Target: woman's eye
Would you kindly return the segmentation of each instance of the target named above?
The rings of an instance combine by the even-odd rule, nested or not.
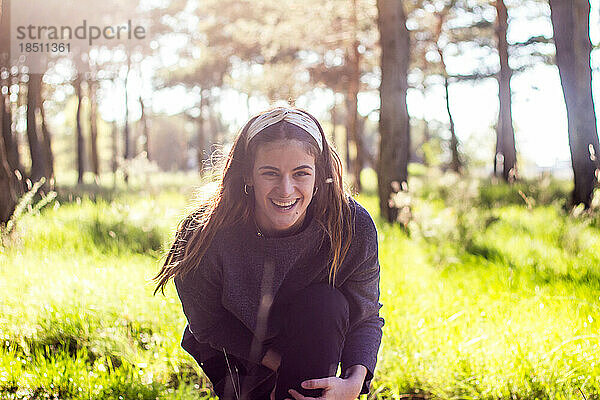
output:
[[[261,176],[274,177],[278,176],[278,173],[274,171],[269,171],[267,172],[263,172]],[[296,177],[300,177],[309,176],[310,174],[309,172],[303,171],[299,171],[294,174]]]

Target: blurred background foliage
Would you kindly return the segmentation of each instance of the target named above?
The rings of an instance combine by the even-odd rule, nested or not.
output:
[[[509,399],[600,399],[598,312],[600,301],[600,196],[598,190],[597,84],[600,5],[597,0],[552,1],[534,0],[302,0],[178,0],[74,5],[70,15],[47,9],[49,22],[78,24],[77,11],[105,15],[114,25],[130,19],[147,27],[148,41],[113,47],[91,46],[83,52],[52,58],[41,74],[8,57],[11,1],[2,0],[0,31],[1,128],[0,153],[0,292],[0,397],[11,399],[183,399],[215,397],[204,374],[179,344],[185,321],[175,290],[169,285],[164,296],[152,296],[154,277],[172,240],[177,223],[210,192],[235,135],[249,117],[273,105],[297,105],[315,114],[343,160],[348,188],[375,219],[379,233],[384,336],[370,398]]]

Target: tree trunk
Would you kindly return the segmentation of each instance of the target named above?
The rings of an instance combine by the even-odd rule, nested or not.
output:
[[[219,122],[219,119],[212,103],[208,107],[208,115],[209,115],[208,119],[210,124],[211,136],[215,144],[216,143],[223,144],[226,139],[224,135],[224,132]]]
[[[42,96],[42,92],[41,89],[38,93],[38,104],[40,112],[41,122],[42,142],[42,146],[46,163],[45,167],[46,175],[50,189],[53,189],[54,185],[54,158],[52,148],[52,141],[50,132],[47,125],[46,113],[45,113],[43,97]]]
[[[204,156],[204,150],[206,145],[206,141],[204,125],[204,119],[203,112],[205,100],[205,93],[200,89],[201,96],[200,103],[200,111],[198,116],[196,120],[198,125],[197,138],[197,147],[196,151],[197,155],[198,171],[202,175],[204,166],[203,162]]]
[[[408,176],[408,162],[410,150],[410,142],[409,119],[406,98],[408,86],[407,79],[410,49],[409,33],[406,27],[406,16],[404,10],[404,2],[400,0],[377,0],[378,14],[378,22],[382,57],[381,62],[382,79],[380,89],[381,104],[380,113],[380,147],[378,165],[378,186],[381,215],[391,222],[396,221],[398,216],[398,208],[390,201],[393,194],[406,187]]]
[[[337,146],[338,140],[336,132],[337,118],[337,107],[335,96],[335,92],[334,95],[334,101],[330,111],[332,128],[331,135],[331,139],[337,151],[338,146],[338,144]]]
[[[425,119],[423,119],[423,140],[421,146],[420,146],[422,150],[423,150],[424,145],[430,141],[431,139],[431,135],[429,126],[429,122]],[[423,163],[425,166],[429,166],[429,160],[425,151],[423,151],[423,159]]]
[[[31,165],[30,176],[33,183],[46,175],[46,160],[42,148],[42,144],[38,135],[38,132],[36,120],[36,111],[38,107],[39,92],[41,89],[42,74],[29,74],[27,97],[27,135],[31,160]]]
[[[16,178],[10,169],[8,162],[3,140],[0,140],[0,225],[6,224],[10,219],[14,211],[18,199]]]
[[[84,166],[85,161],[84,156],[85,155],[84,150],[85,149],[84,138],[82,132],[81,114],[82,96],[82,79],[80,74],[78,74],[74,82],[74,86],[77,98],[76,117],[76,138],[77,158],[78,184],[83,184],[83,177],[85,169]]]
[[[444,66],[445,77],[444,78],[445,93],[446,107],[450,125],[450,131],[451,135],[450,146],[452,156],[451,161],[451,170],[457,173],[460,173],[462,169],[462,163],[460,158],[460,154],[458,150],[458,140],[455,129],[455,125],[452,114],[450,109],[449,92],[449,81],[447,73]]]
[[[374,158],[372,154],[368,151],[367,147],[364,142],[365,134],[365,129],[366,121],[368,120],[368,116],[360,116],[358,122],[358,128],[359,138],[361,138],[361,143],[360,150],[361,148],[362,168],[363,170],[367,165],[374,168],[376,163]]]
[[[12,116],[8,109],[8,99],[9,93],[5,97],[0,84],[0,105],[1,109],[0,116],[0,128],[2,131],[2,136],[0,139],[0,225],[6,224],[10,219],[16,206],[19,193],[16,191],[21,187],[17,185],[16,177],[12,172],[20,169],[20,165],[16,151],[16,142],[13,141],[12,128]],[[8,0],[4,0],[0,2],[0,73],[9,69],[10,66],[8,61],[10,29],[9,25],[10,21],[9,14],[10,5]],[[11,146],[11,148],[5,148],[4,143]],[[13,150],[15,153],[11,154]],[[8,161],[12,158],[11,162]]]
[[[8,92],[6,96],[2,93],[2,102],[1,106],[2,120],[2,135],[4,142],[7,159],[11,171],[18,170],[20,174],[24,177],[24,169],[21,163],[18,148],[18,143],[12,131],[12,113],[10,99],[10,92]],[[10,82],[7,82],[7,85],[10,89]]]
[[[353,162],[351,155],[351,136],[349,124],[349,119],[348,112],[349,108],[348,104],[347,95],[345,101],[346,105],[345,122],[344,128],[345,126],[345,139],[344,144],[345,148],[345,152],[346,170],[348,174],[351,171]]]
[[[460,159],[460,155],[458,149],[458,140],[455,129],[455,125],[450,107],[449,92],[449,77],[442,47],[440,47],[439,42],[447,12],[440,12],[437,16],[438,20],[437,22],[435,46],[439,56],[444,80],[445,100],[446,109],[449,120],[449,126],[451,137],[450,141],[451,159],[450,168],[455,172],[460,173],[462,168],[462,163]]]
[[[98,85],[96,80],[88,79],[88,84],[90,107],[90,158],[92,171],[97,180],[99,177],[99,161],[97,139],[98,135],[97,122],[97,98],[96,94]]]
[[[111,169],[113,176],[113,186],[117,187],[116,186],[117,177],[116,174],[118,166],[118,132],[116,119],[112,121],[112,131],[111,135],[112,141],[112,152],[111,165]]]
[[[496,27],[497,43],[500,62],[500,72],[498,77],[499,89],[499,114],[497,126],[497,136],[496,159],[502,159],[502,176],[505,181],[512,182],[517,178],[516,159],[516,151],[511,108],[511,92],[510,83],[512,72],[508,60],[508,44],[507,40],[508,18],[508,14],[507,9],[503,0],[496,0],[495,5],[497,13],[497,23]]]
[[[589,34],[590,5],[589,0],[550,0],[551,16],[553,27],[556,50],[556,57],[567,110],[569,142],[574,179],[574,188],[571,199],[571,206],[582,204],[588,209],[591,204],[594,188],[598,181],[596,174],[600,164],[600,150],[591,85],[592,78],[590,60],[590,55],[592,47]]]
[[[3,82],[0,82],[0,129],[2,132],[0,139],[0,225],[6,224],[10,219],[14,211],[18,198],[21,194],[24,180],[18,181],[24,178],[23,172],[18,155],[17,144],[12,132],[12,113],[10,107],[10,74],[9,72],[6,86],[8,90],[6,96],[2,91],[2,86]],[[0,2],[0,73],[10,71],[9,56],[10,44],[9,40],[10,36],[10,4],[9,0],[4,0]]]
[[[348,60],[350,64],[350,77],[348,85],[348,97],[347,101],[348,109],[348,125],[350,136],[356,150],[352,166],[352,170],[354,189],[358,192],[362,190],[360,179],[360,174],[364,164],[363,157],[362,142],[358,127],[358,106],[357,99],[360,86],[360,54],[358,49],[359,45],[357,34],[357,28],[356,0],[352,0],[352,22],[353,42],[349,54]]]
[[[24,177],[24,169],[21,164],[18,149],[18,142],[13,134],[12,125],[12,112],[10,100],[10,88],[11,84],[10,67],[8,58],[9,54],[10,23],[9,16],[9,2],[5,0],[0,3],[2,13],[0,17],[0,74],[5,70],[7,74],[6,82],[7,92],[5,96],[4,92],[0,94],[0,112],[2,120],[1,130],[8,164],[11,172],[18,170],[22,177]],[[0,86],[0,91],[5,82],[2,80]]]
[[[212,145],[216,143],[220,143],[221,139],[215,125],[215,122],[213,116],[212,104],[211,99],[209,94],[205,94],[204,109],[205,137],[209,139],[206,148],[208,157],[211,158],[212,152]],[[211,93],[208,89],[205,93]]]
[[[143,147],[147,160],[150,160],[149,145],[149,136],[148,123],[146,113],[146,109],[145,105],[141,96],[140,95],[139,100],[141,111],[140,121],[142,125],[142,134],[144,142]]]
[[[130,146],[129,116],[128,103],[128,77],[130,72],[131,66],[131,61],[130,56],[131,55],[127,54],[127,68],[124,82],[125,96],[125,110],[124,133],[124,159],[125,163],[124,174],[124,179],[125,183],[128,183],[128,174],[127,161],[132,158],[132,154]]]

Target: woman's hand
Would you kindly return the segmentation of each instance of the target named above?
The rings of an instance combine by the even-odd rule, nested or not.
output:
[[[322,396],[318,398],[320,399],[352,400],[357,398],[360,394],[364,378],[364,375],[361,379],[361,374],[353,374],[347,378],[329,377],[325,378],[308,380],[303,382],[301,386],[306,389],[316,389],[323,388]],[[290,389],[289,392],[295,400],[304,400],[315,399],[311,397],[305,397],[294,389]]]

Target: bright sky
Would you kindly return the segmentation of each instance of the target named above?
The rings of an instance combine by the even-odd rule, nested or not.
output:
[[[522,157],[542,167],[548,167],[570,160],[568,144],[566,111],[557,66],[541,66],[514,76],[511,82],[513,120],[516,133],[517,150]],[[450,88],[451,109],[455,120],[457,134],[466,147],[472,148],[469,143],[495,142],[493,128],[498,114],[498,85],[493,78],[477,83],[455,83]],[[154,65],[146,63],[143,68],[144,79],[132,76],[130,80],[131,99],[130,106],[131,118],[139,119],[139,108],[136,93],[145,93],[145,98],[151,99],[154,112],[178,113],[185,104],[195,104],[198,96],[181,88],[165,90],[153,95],[149,84]],[[409,91],[408,98],[409,113],[412,117],[447,121],[443,88],[439,86],[428,91],[426,96],[415,90]],[[509,42],[519,42],[536,35],[552,36],[552,28],[548,20],[533,24],[520,15],[511,15],[509,35]],[[222,108],[226,104],[227,112],[222,114],[238,129],[248,117],[246,95],[229,90],[220,93]],[[317,91],[308,97],[298,98],[296,104],[309,110],[319,118],[328,118],[327,111],[332,103],[332,95],[326,91]],[[592,52],[592,67],[596,69],[593,76],[593,92],[596,108],[597,120],[600,121],[600,49]],[[112,119],[116,110],[122,110],[124,97],[121,89],[107,93],[110,97],[101,111],[105,118]],[[600,43],[600,0],[591,0],[592,8],[590,26],[592,43]],[[359,112],[364,115],[379,105],[378,95],[366,94],[359,97]],[[268,105],[265,101],[253,98],[250,102],[250,114],[261,111]],[[170,48],[161,46],[165,59],[175,59],[169,56]],[[487,158],[491,148],[482,150],[481,158]],[[451,72],[453,65],[447,66]]]

